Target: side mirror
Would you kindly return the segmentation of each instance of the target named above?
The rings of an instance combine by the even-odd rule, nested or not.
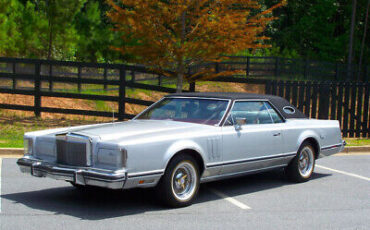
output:
[[[236,130],[240,130],[242,129],[242,125],[245,125],[246,123],[246,118],[237,117],[235,118],[235,122],[234,126]]]

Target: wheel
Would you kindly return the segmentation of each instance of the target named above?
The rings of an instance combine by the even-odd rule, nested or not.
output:
[[[194,200],[196,196],[199,189],[200,180],[199,179],[199,168],[195,160],[189,155],[182,154],[174,157],[170,162],[166,170],[157,187],[157,193],[159,198],[167,205],[171,207],[184,207],[190,205]]]
[[[312,145],[308,142],[304,142],[299,149],[297,154],[286,168],[286,173],[288,177],[291,181],[298,182],[303,182],[308,181],[311,177],[313,173],[315,164],[315,151]]]

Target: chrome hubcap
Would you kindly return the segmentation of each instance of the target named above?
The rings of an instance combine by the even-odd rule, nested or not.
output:
[[[309,147],[304,147],[301,151],[300,156],[299,154],[299,159],[298,163],[299,169],[300,174],[304,177],[307,177],[312,173],[314,161],[314,155],[312,149]]]
[[[181,162],[174,170],[172,176],[172,189],[173,193],[177,199],[181,201],[185,201],[191,198],[193,195],[196,189],[197,180],[196,171],[194,167],[191,163],[187,162]]]

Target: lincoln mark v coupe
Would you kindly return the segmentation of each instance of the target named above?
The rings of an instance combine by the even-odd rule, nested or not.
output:
[[[342,139],[338,121],[309,119],[283,98],[277,96],[236,93],[179,93],[166,96],[146,109],[130,121],[100,124],[31,132],[24,135],[25,155],[17,161],[21,171],[37,177],[48,177],[69,182],[76,187],[96,186],[114,189],[122,189],[155,187],[160,198],[169,206],[180,207],[189,205],[194,201],[201,183],[259,172],[284,167],[288,179],[297,182],[304,182],[310,179],[313,173],[316,159],[342,151],[345,143]]]

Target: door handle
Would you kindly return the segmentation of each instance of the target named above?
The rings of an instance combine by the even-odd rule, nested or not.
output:
[[[280,136],[281,133],[280,132],[278,133],[274,133],[273,136]]]

